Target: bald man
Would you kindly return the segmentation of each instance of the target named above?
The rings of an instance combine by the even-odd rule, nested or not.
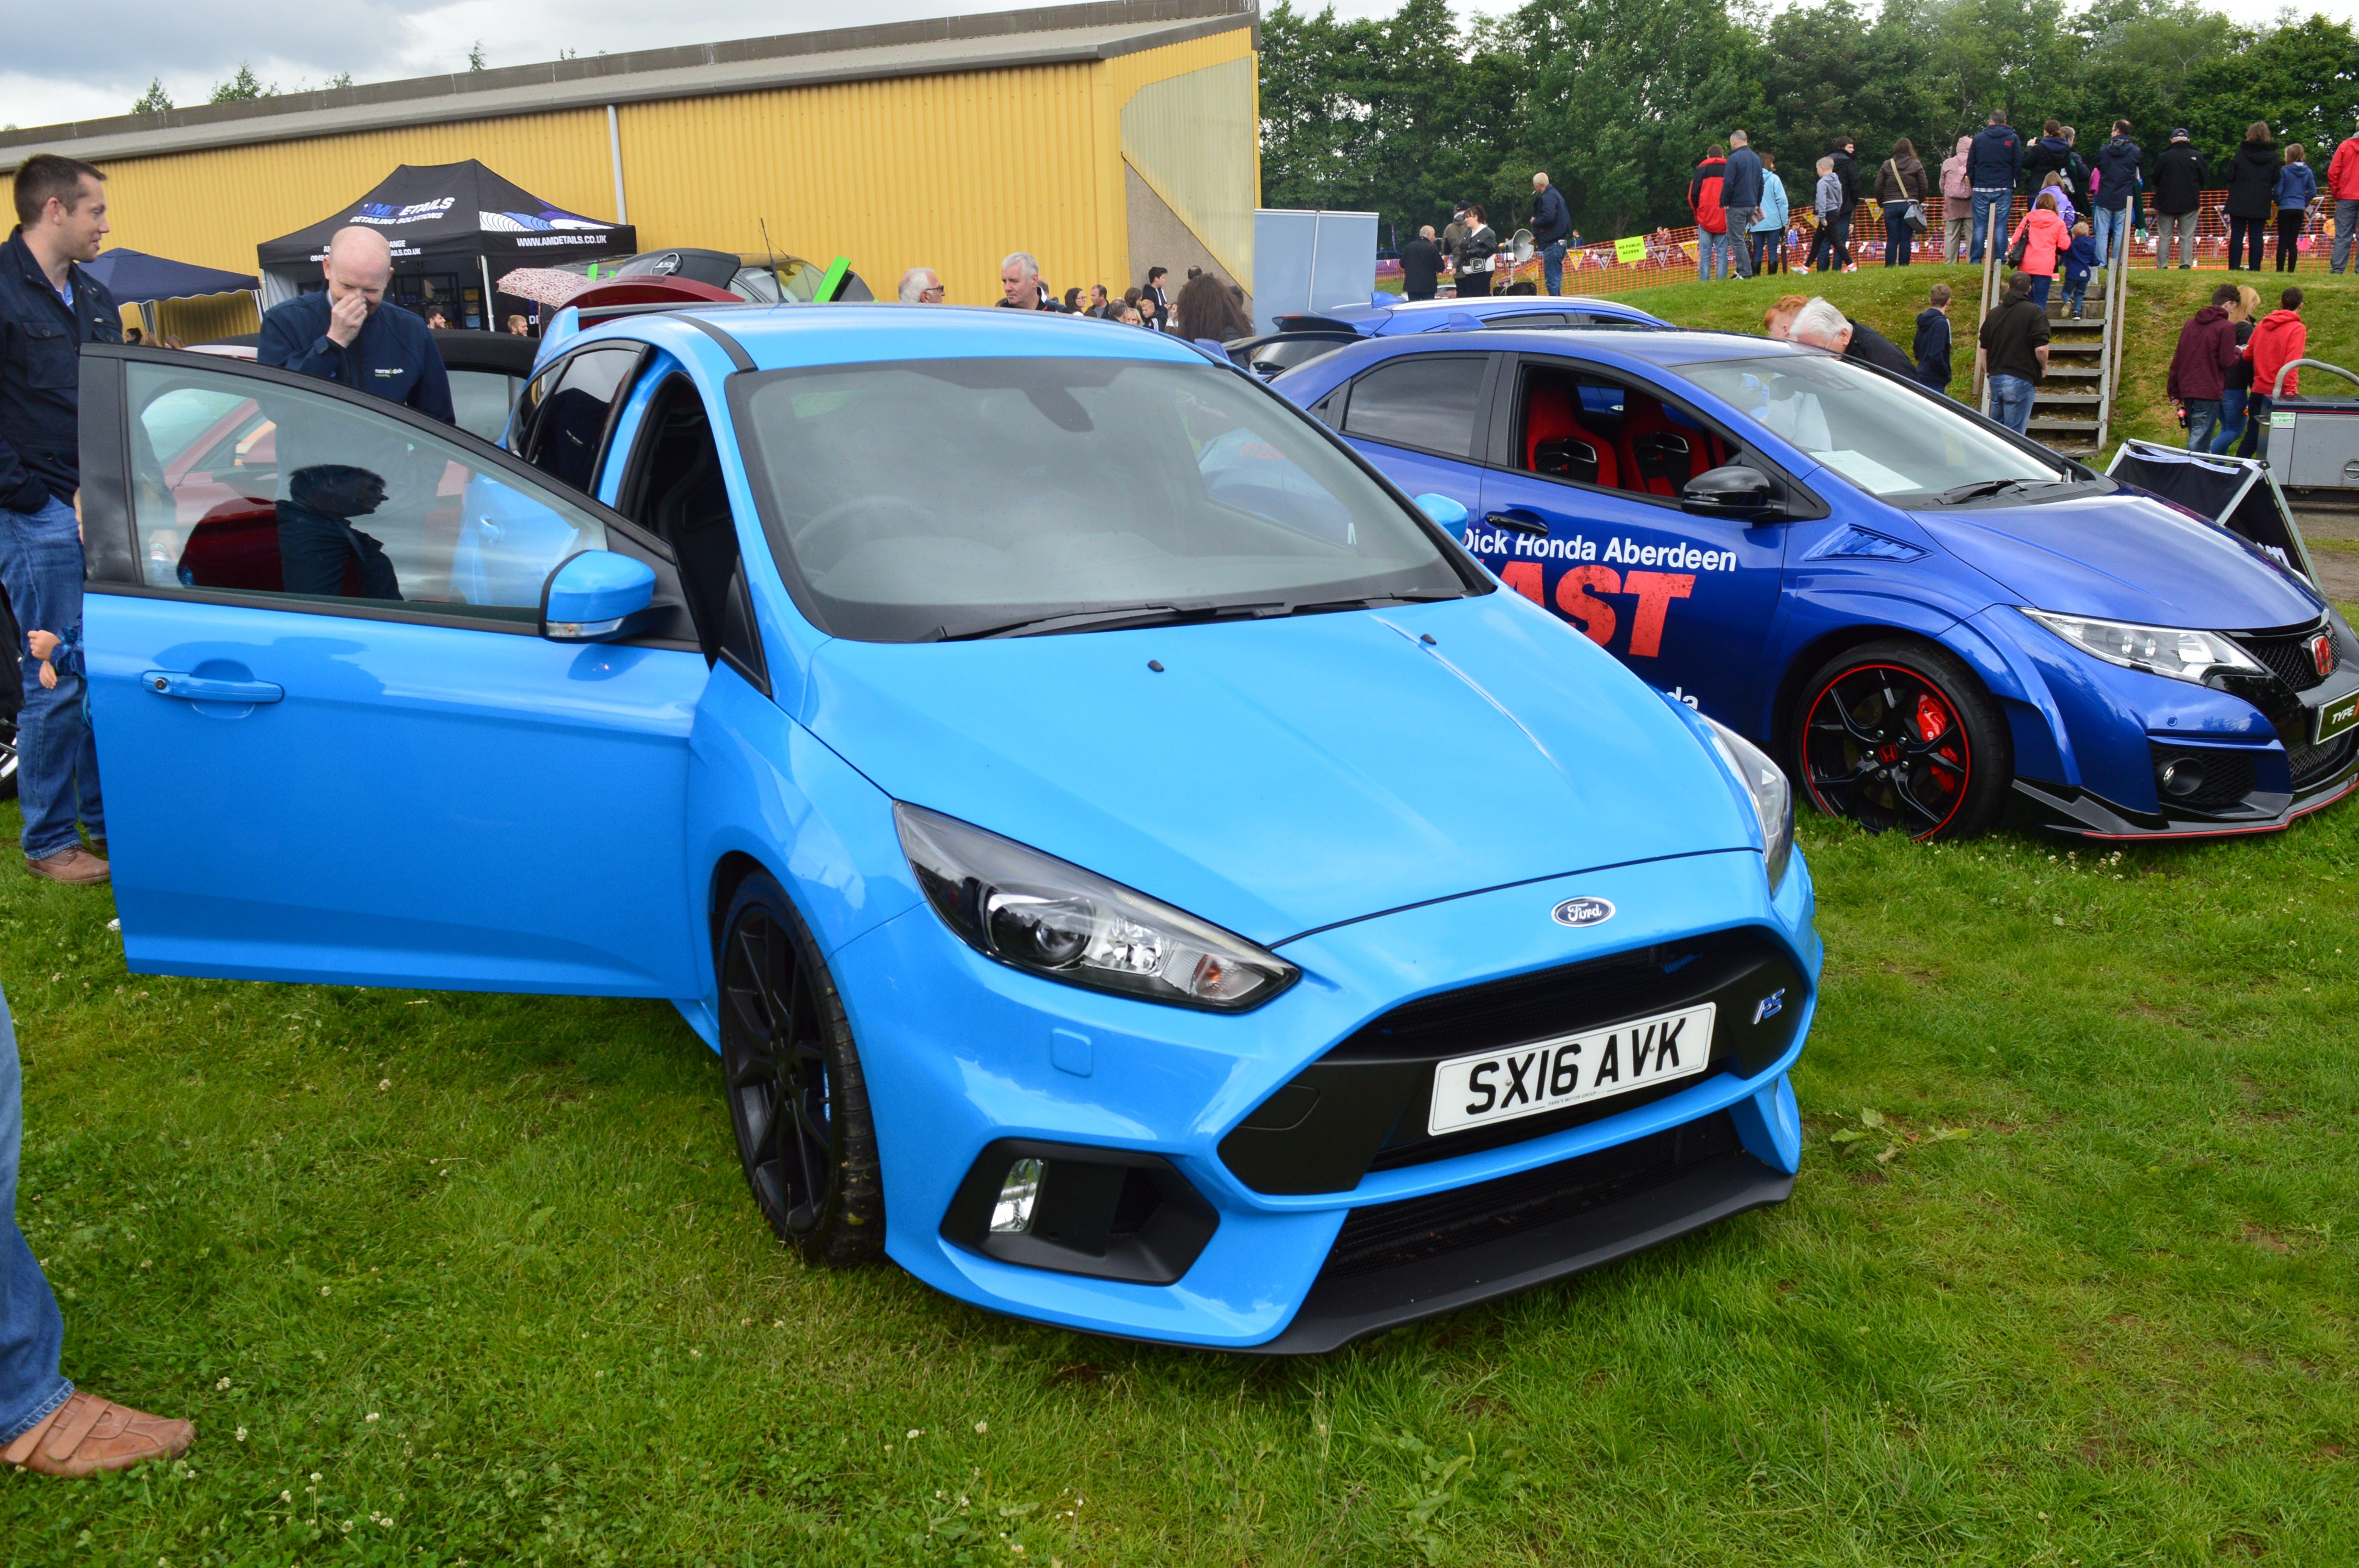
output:
[[[384,296],[392,274],[392,254],[385,237],[375,229],[349,225],[333,235],[322,265],[326,288],[276,306],[264,318],[257,351],[259,362],[330,381],[398,403],[449,424],[454,419],[447,372],[429,330],[419,318],[404,308],[384,309]]]

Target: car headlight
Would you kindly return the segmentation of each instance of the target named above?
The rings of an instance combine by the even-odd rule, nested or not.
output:
[[[2260,676],[2268,672],[2226,635],[2219,633],[2144,625],[2069,615],[2024,607],[2024,613],[2075,647],[2111,664],[2201,684],[2215,671]]]
[[[1240,1011],[1272,998],[1299,976],[1297,968],[1249,942],[1104,878],[962,821],[898,802],[894,810],[900,841],[919,883],[937,914],[964,942],[989,957],[1047,978],[1169,1004]]]
[[[1781,769],[1765,752],[1730,728],[1701,713],[1695,714],[1709,729],[1715,749],[1753,807],[1761,827],[1769,883],[1773,892],[1780,886],[1790,861],[1794,838],[1794,816],[1791,785]]]

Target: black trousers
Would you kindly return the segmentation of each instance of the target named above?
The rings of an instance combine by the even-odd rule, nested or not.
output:
[[[2250,270],[2261,271],[2267,224],[2265,219],[2234,217],[2228,217],[2229,234],[2228,270],[2244,270],[2240,258],[2244,245],[2249,243]]]
[[[2297,243],[2308,216],[2306,209],[2280,209],[2277,215],[2277,271],[2291,272],[2296,271],[2299,254]]]

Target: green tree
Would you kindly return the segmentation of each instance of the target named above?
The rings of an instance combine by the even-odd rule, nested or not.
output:
[[[215,84],[207,101],[212,104],[256,101],[278,94],[276,83],[265,87],[252,70],[249,63],[242,61],[236,72],[229,81]]]
[[[134,104],[130,112],[136,114],[170,111],[175,105],[161,85],[159,78],[154,78],[147,91]]]
[[[481,71],[486,69],[486,59],[482,41],[480,38],[474,42],[467,56],[468,68],[470,71]]]

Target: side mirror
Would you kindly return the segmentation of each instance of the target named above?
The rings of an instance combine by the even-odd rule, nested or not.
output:
[[[1415,503],[1436,524],[1448,531],[1457,531],[1467,523],[1471,515],[1468,508],[1449,497],[1434,492],[1426,492],[1414,497]]]
[[[1768,478],[1758,470],[1740,464],[1730,464],[1707,470],[1690,481],[1681,492],[1681,509],[1694,514],[1741,519],[1767,519],[1783,514]]]
[[[544,586],[540,634],[550,640],[564,642],[594,642],[618,635],[628,618],[650,607],[657,576],[647,563],[610,551],[586,550],[564,560],[551,572]]]

